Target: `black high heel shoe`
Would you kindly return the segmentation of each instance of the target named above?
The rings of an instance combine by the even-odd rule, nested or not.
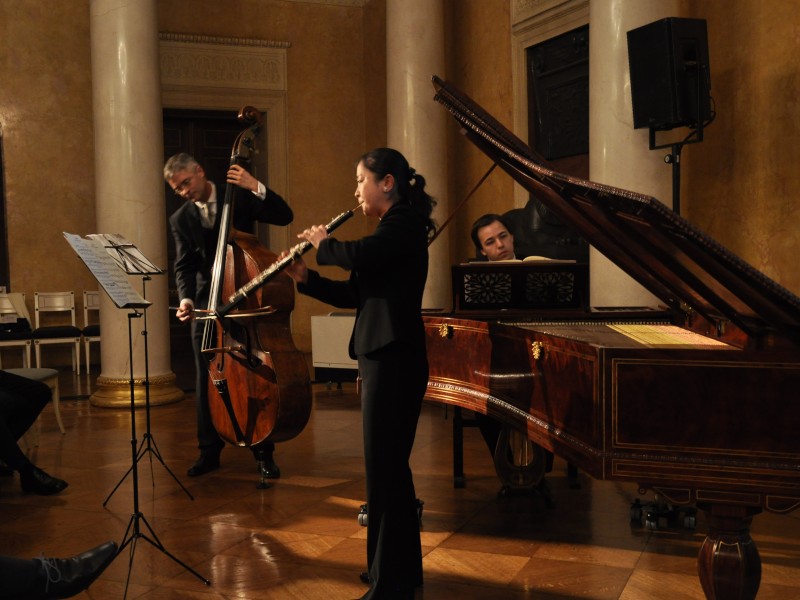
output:
[[[31,471],[25,472],[20,472],[20,478],[22,491],[26,493],[32,493],[40,495],[54,495],[64,490],[69,484],[65,481],[51,476],[39,468],[34,466]]]

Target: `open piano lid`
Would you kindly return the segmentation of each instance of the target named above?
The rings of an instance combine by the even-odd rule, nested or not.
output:
[[[578,232],[588,242],[674,310],[686,313],[691,308],[711,323],[723,329],[725,320],[732,322],[751,338],[775,337],[788,339],[792,345],[800,344],[800,298],[770,279],[719,244],[655,198],[555,172],[546,165],[546,161],[466,95],[450,84],[434,76],[435,100],[443,105],[463,127],[461,132],[564,222]]]

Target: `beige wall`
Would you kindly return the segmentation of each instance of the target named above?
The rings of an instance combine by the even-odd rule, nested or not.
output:
[[[686,2],[695,17],[707,19],[712,94],[716,104],[717,120],[705,131],[705,141],[684,150],[682,173],[686,175],[682,195],[683,212],[691,221],[745,260],[795,293],[800,295],[800,271],[797,267],[800,245],[800,147],[800,3],[796,2],[763,2],[759,0],[706,0],[702,3]]]
[[[81,234],[93,233],[95,228],[94,189],[94,171],[88,0],[42,4],[33,0],[0,3],[0,130],[2,135],[11,290],[26,293],[32,313],[34,291],[75,290],[79,296],[83,289],[96,289],[96,284],[63,237],[63,231]]]
[[[442,77],[453,83],[501,122],[511,129],[513,114],[513,106],[511,56],[510,3],[506,0],[449,0],[447,17],[450,23],[447,35],[448,51],[447,62],[448,72]],[[476,255],[469,234],[472,222],[486,212],[501,213],[514,208],[512,179],[497,168],[466,202],[451,223],[451,257],[454,263]],[[491,166],[489,158],[461,136],[453,119],[449,126],[450,198],[451,211],[462,202]]]
[[[687,3],[687,15],[708,19],[712,88],[718,115],[704,142],[684,149],[682,202],[685,216],[723,244],[796,293],[800,293],[800,272],[795,267],[800,229],[798,152],[800,80],[798,61],[800,3],[708,0]],[[92,131],[88,0],[44,3],[33,0],[0,3],[0,126],[3,136],[11,289],[32,294],[36,290],[96,288],[96,284],[61,236],[63,231],[84,234],[95,232],[93,135]],[[367,149],[385,143],[385,1],[369,0],[364,6],[278,0],[158,0],[160,31],[288,41],[288,75],[289,199],[296,213],[290,236],[311,223],[323,223],[354,204],[353,161]],[[513,113],[509,0],[446,0],[447,77],[509,127]],[[484,184],[452,222],[451,255],[455,261],[473,254],[468,235],[470,223],[483,212],[513,209],[511,178],[497,171]],[[447,132],[451,207],[455,207],[491,165],[485,156],[460,136],[454,121]],[[294,318],[296,343],[301,349],[310,350],[310,315],[328,312],[332,308],[299,296]],[[373,225],[359,215],[336,233],[344,239],[364,235]],[[334,277],[345,277],[340,271],[325,270]]]

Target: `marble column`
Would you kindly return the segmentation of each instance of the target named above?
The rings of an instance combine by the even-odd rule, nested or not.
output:
[[[101,233],[118,233],[133,243],[157,266],[167,271],[166,229],[161,172],[163,163],[162,114],[160,96],[158,31],[155,0],[90,0],[90,9],[97,230]],[[119,309],[101,292],[101,373],[97,381],[97,390],[89,400],[96,406],[125,406],[130,404],[130,379],[129,338],[132,342],[136,404],[143,404],[145,397],[145,374],[149,382],[150,404],[161,404],[183,399],[183,392],[177,388],[170,364],[167,277],[165,273],[146,280],[142,275],[128,276],[133,288],[153,303],[141,317],[133,318],[131,309]]]
[[[387,93],[388,145],[401,151],[409,161],[410,165],[426,178],[426,190],[438,200],[433,217],[439,225],[448,217],[446,143],[446,111],[432,99],[434,91],[430,80],[434,74],[446,79],[444,48],[444,16],[442,0],[387,0],[386,8],[387,30]],[[451,303],[450,282],[449,231],[445,230],[429,248],[429,272],[423,300],[423,308],[449,308]]]
[[[668,206],[672,206],[672,169],[664,163],[665,150],[649,150],[648,130],[644,129],[633,129],[627,43],[627,31],[663,18],[679,16],[680,0],[592,0],[590,4],[590,180],[656,197]],[[593,247],[590,256],[591,306],[657,306],[659,301]]]

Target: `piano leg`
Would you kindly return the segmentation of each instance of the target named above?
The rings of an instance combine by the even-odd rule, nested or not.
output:
[[[454,409],[453,426],[453,468],[454,488],[459,489],[465,487],[465,480],[463,468],[463,435],[464,419],[461,411],[461,407],[455,405]]]
[[[760,584],[761,574],[761,560],[755,543],[750,536],[750,526],[753,516],[762,510],[757,507],[718,504],[698,505],[708,516],[709,531],[698,555],[698,573],[704,593],[709,600],[751,600],[755,598]]]

